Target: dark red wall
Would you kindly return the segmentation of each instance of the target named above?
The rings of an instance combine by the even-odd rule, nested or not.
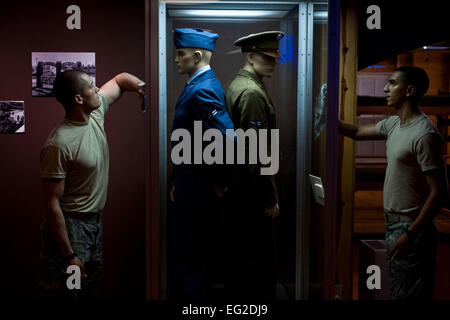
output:
[[[13,297],[31,297],[39,254],[40,240],[40,226],[44,213],[41,196],[39,169],[39,156],[40,150],[49,132],[64,116],[64,111],[54,98],[31,97],[31,52],[96,52],[96,82],[99,87],[118,73],[126,71],[144,79],[144,41],[145,29],[144,0],[135,1],[0,1],[0,100],[24,100],[26,134],[0,134],[0,273],[3,282],[0,296]],[[144,117],[140,109],[140,101],[136,94],[125,93],[123,97],[110,108],[105,119],[105,126],[110,148],[110,177],[107,203],[104,212],[104,257],[103,298],[145,298],[145,214],[144,171]],[[81,30],[68,30],[66,26],[66,9],[71,3],[81,7]]]

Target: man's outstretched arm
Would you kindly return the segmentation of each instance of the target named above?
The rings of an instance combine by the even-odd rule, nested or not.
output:
[[[145,93],[145,89],[142,85],[144,82],[135,76],[131,74],[127,73],[120,73],[103,85],[99,90],[107,97],[109,105],[113,103],[118,99],[119,99],[124,91],[131,91],[138,92],[141,97],[143,97]]]
[[[366,125],[360,126],[349,123],[339,120],[338,126],[339,130],[339,133],[347,137],[351,138],[355,140],[382,140],[386,138],[381,135],[376,132],[376,124]]]

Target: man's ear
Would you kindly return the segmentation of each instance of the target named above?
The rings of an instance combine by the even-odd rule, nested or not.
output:
[[[201,61],[203,57],[203,53],[199,50],[196,50],[194,53],[194,61],[196,64],[200,62]]]
[[[246,56],[246,59],[249,64],[252,65],[254,64],[253,57],[254,59],[254,55],[253,52],[248,52]]]
[[[76,94],[74,97],[74,101],[78,104],[82,104],[83,103],[83,99],[80,94]]]
[[[417,90],[415,86],[412,85],[408,85],[406,91],[406,96],[409,97],[414,97]]]

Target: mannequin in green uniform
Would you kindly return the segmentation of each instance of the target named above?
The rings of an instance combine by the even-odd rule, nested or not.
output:
[[[277,189],[273,175],[260,175],[261,164],[248,165],[248,152],[245,165],[238,165],[233,169],[232,182],[227,197],[227,206],[226,221],[227,233],[230,237],[227,242],[229,244],[226,257],[227,261],[225,281],[225,289],[230,298],[249,298],[274,299],[276,282],[273,255],[272,225],[274,219],[279,213]],[[236,41],[235,45],[240,46],[244,56],[244,66],[239,72],[228,88],[226,96],[226,106],[236,130],[240,128],[245,131],[251,128],[257,131],[261,129],[275,129],[276,124],[274,107],[262,80],[265,77],[271,77],[279,57],[279,39],[284,35],[279,31],[268,31],[242,37]],[[267,150],[271,150],[270,145],[272,141],[268,140]]]

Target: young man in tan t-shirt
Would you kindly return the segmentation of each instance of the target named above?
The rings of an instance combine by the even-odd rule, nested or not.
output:
[[[58,75],[54,83],[54,91],[57,99],[66,110],[66,115],[62,122],[51,132],[41,152],[41,171],[43,198],[46,211],[46,218],[43,225],[43,240],[37,279],[40,295],[47,298],[98,298],[103,261],[102,232],[102,211],[106,201],[109,164],[108,146],[104,129],[104,116],[109,106],[122,96],[123,91],[134,91],[144,96],[143,82],[136,77],[127,73],[121,73],[109,81],[99,89],[94,85],[93,81],[85,72],[71,69]],[[80,269],[81,275],[81,288],[68,288],[66,270],[70,266]]]
[[[384,89],[387,99],[387,105],[395,108],[397,116],[392,116],[373,125],[358,126],[340,121],[339,126],[340,133],[356,140],[377,140],[386,139],[387,168],[383,191],[383,201],[386,226],[386,244],[388,252],[390,295],[392,299],[433,299],[434,278],[438,240],[438,233],[433,221],[442,206],[446,192],[446,182],[444,178],[444,164],[442,156],[443,146],[443,139],[432,123],[418,108],[418,102],[428,89],[429,83],[428,77],[423,69],[409,66],[396,69],[388,81]]]

